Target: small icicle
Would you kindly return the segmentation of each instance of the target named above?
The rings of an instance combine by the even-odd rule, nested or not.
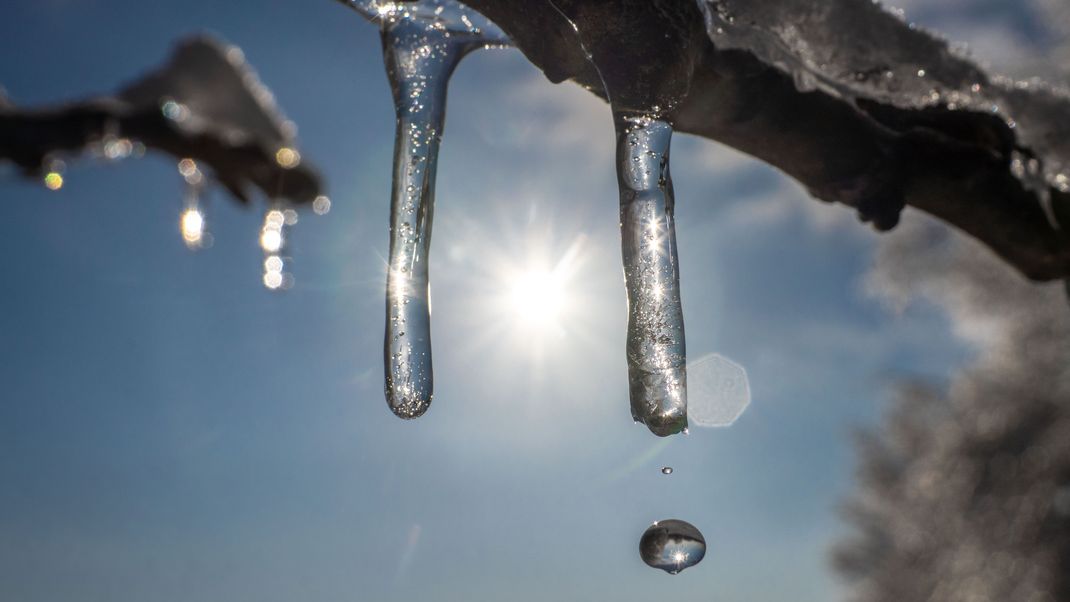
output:
[[[614,118],[617,132],[617,159],[623,258],[629,310],[627,345],[631,407],[634,420],[645,423],[656,436],[667,436],[685,431],[687,427],[686,358],[683,317],[680,297],[677,252],[673,214],[674,198],[669,169],[669,155],[672,127],[669,123],[655,117],[615,112]]]
[[[263,285],[270,290],[281,290],[291,288],[293,283],[292,275],[283,271],[285,265],[282,255],[286,242],[284,227],[296,223],[297,213],[291,209],[283,210],[273,208],[266,212],[260,235],[259,242],[264,254],[264,266]]]
[[[420,417],[431,404],[433,392],[428,261],[434,201],[434,187],[438,152],[444,124],[448,81],[459,61],[473,49],[508,45],[508,39],[500,29],[477,12],[454,0],[424,0],[416,2],[383,2],[356,0],[346,3],[381,28],[384,60],[394,99],[397,122],[393,164],[390,248],[387,280],[385,345],[385,395],[392,412],[404,419]]]
[[[204,214],[200,207],[200,195],[204,185],[204,177],[193,159],[186,158],[178,161],[178,171],[183,176],[185,187],[183,202],[183,210],[180,217],[179,225],[183,241],[189,250],[199,250],[208,244],[210,237],[206,231],[206,223]]]
[[[451,49],[447,39],[428,34],[420,25],[403,21],[383,33],[384,58],[394,97],[397,121],[393,166],[393,183],[391,205],[391,229],[386,301],[387,315],[385,338],[385,392],[390,409],[399,417],[409,419],[422,415],[428,408],[433,396],[433,385],[428,264],[434,201],[434,190],[437,156],[444,123],[448,79],[460,58],[460,53]]]

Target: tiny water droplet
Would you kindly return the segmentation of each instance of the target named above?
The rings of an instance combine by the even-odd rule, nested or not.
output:
[[[656,522],[646,529],[640,540],[639,549],[642,560],[649,566],[660,569],[674,575],[685,569],[698,564],[704,557],[706,550],[706,542],[700,531],[689,523],[675,518]]]
[[[669,475],[673,473],[673,468],[670,466],[666,466],[661,469],[662,474]]]

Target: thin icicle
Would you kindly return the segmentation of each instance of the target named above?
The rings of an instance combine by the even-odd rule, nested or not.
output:
[[[385,355],[385,394],[392,412],[407,420],[424,414],[431,403],[433,392],[428,261],[434,201],[434,188],[438,151],[444,125],[448,80],[460,60],[473,49],[508,45],[508,38],[486,18],[458,2],[442,0],[415,2],[380,2],[365,1],[344,2],[381,27],[384,60],[394,99],[397,122],[393,167],[390,249],[387,277]]]
[[[291,209],[283,210],[276,207],[266,212],[263,225],[260,233],[259,243],[264,253],[263,274],[262,282],[267,289],[275,291],[288,289],[293,286],[293,277],[290,273],[284,272],[285,263],[283,257],[283,252],[286,246],[285,226],[294,224],[297,220],[297,212]]]
[[[665,121],[652,117],[614,114],[617,135],[617,159],[623,258],[629,310],[627,345],[631,407],[634,420],[645,423],[656,436],[669,436],[687,429],[686,354],[683,317],[680,296],[677,251],[673,214],[674,198],[669,169],[669,152],[673,126]]]
[[[190,250],[197,250],[207,246],[210,241],[209,235],[206,231],[206,221],[203,211],[200,206],[200,199],[205,183],[205,178],[194,160],[189,158],[184,158],[178,162],[178,169],[183,178],[185,186],[182,211],[179,224],[183,241]]]

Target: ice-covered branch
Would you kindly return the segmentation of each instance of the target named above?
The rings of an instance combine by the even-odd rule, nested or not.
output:
[[[169,62],[113,95],[43,109],[18,107],[8,101],[0,102],[0,159],[14,162],[26,175],[35,176],[48,169],[52,159],[96,148],[106,157],[126,156],[135,143],[211,168],[208,172],[242,202],[248,202],[251,189],[258,189],[269,199],[285,199],[295,203],[312,202],[320,193],[320,178],[314,170],[301,161],[293,143],[293,127],[276,109],[270,93],[246,64],[240,50],[201,36],[180,42]]]
[[[862,219],[883,230],[894,227],[904,206],[910,205],[942,219],[983,242],[1026,276],[1040,281],[1070,277],[1070,101],[1064,92],[1039,82],[1015,82],[990,75],[934,37],[868,0],[538,0],[520,3],[497,0],[471,0],[467,3],[494,20],[511,38],[517,47],[553,81],[574,80],[600,96],[609,97],[617,108],[658,106],[677,130],[717,140],[774,165],[806,186],[817,199],[854,206]]]

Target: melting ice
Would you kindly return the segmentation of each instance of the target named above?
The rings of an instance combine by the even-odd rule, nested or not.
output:
[[[340,0],[380,27],[385,65],[393,94],[397,121],[392,184],[390,249],[388,262],[384,356],[386,398],[393,412],[403,418],[417,418],[427,410],[434,394],[430,329],[428,260],[434,204],[435,171],[445,117],[448,80],[460,60],[474,49],[509,45],[508,37],[484,16],[454,0],[426,0],[419,2],[387,2],[379,0]],[[659,117],[660,109],[652,106],[645,114],[614,110],[623,258],[628,302],[627,360],[632,417],[660,437],[685,432],[688,424],[686,347],[680,294],[672,180],[668,169],[672,124]]]
[[[673,189],[669,169],[669,150],[672,133],[672,126],[656,117],[616,114],[618,183],[620,192],[620,217],[624,271],[628,300],[627,354],[632,418],[643,423],[656,435],[665,436],[678,433],[687,428],[686,356],[682,308],[680,299]]]
[[[1047,160],[1018,177],[1029,185],[1050,185],[1063,192],[1070,191],[1070,126],[1063,117],[1068,90],[1055,88],[1039,80],[1013,81],[1004,77],[990,76],[968,59],[964,48],[954,46],[912,24],[904,26],[904,13],[877,3],[852,0],[764,0],[760,2],[737,0],[695,0],[703,15],[709,37],[718,49],[742,49],[792,75],[800,91],[819,90],[848,100],[869,99],[910,110],[934,106],[998,115],[1030,149],[1038,150]]]
[[[448,81],[459,61],[473,49],[508,46],[508,38],[497,26],[475,11],[453,0],[427,0],[419,2],[387,2],[372,0],[342,1],[380,27],[385,65],[394,99],[396,122],[391,209],[391,227],[386,300],[386,327],[384,349],[386,399],[392,411],[401,418],[412,419],[425,413],[433,398],[433,383],[428,270],[437,159],[445,118]]]

